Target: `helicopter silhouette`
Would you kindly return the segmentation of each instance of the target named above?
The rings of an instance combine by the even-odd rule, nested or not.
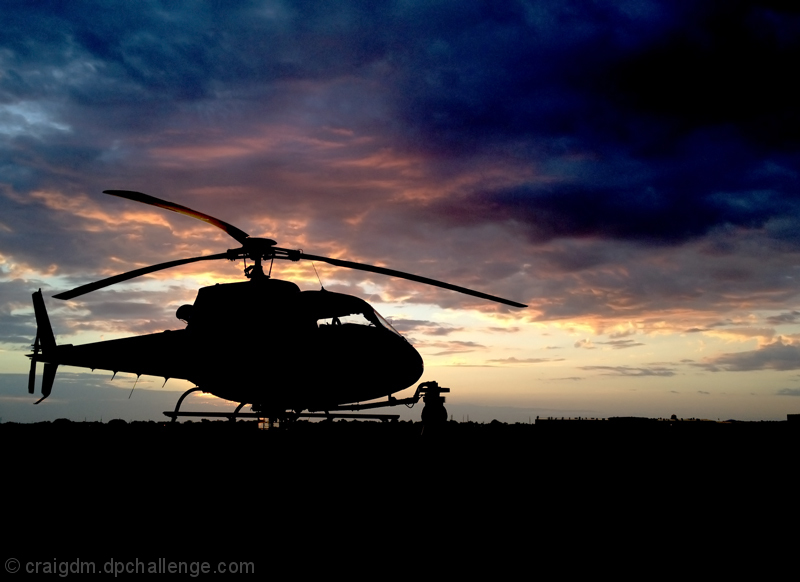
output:
[[[28,390],[33,395],[37,362],[45,362],[39,403],[50,395],[59,364],[160,377],[186,379],[197,386],[183,393],[170,416],[221,416],[223,414],[179,413],[180,404],[190,393],[199,390],[239,404],[233,415],[278,418],[296,417],[302,413],[360,410],[415,402],[426,392],[426,401],[442,404],[441,391],[435,381],[420,384],[414,397],[400,400],[391,395],[412,386],[423,374],[423,361],[418,351],[369,304],[357,297],[323,289],[302,291],[295,283],[270,277],[274,260],[308,260],[411,280],[516,307],[527,307],[520,303],[432,279],[387,268],[309,254],[276,246],[273,239],[252,237],[236,227],[204,213],[142,193],[122,190],[107,190],[103,193],[161,208],[198,219],[225,231],[242,246],[222,253],[170,261],[116,275],[53,296],[64,301],[150,273],[195,262],[214,260],[244,260],[246,281],[201,287],[194,304],[180,306],[175,316],[187,324],[184,329],[78,345],[57,345],[40,289],[32,295],[38,332],[33,346]],[[245,404],[250,404],[254,414],[238,413]],[[264,273],[264,262],[270,261],[270,272]],[[369,402],[386,396],[386,401]]]

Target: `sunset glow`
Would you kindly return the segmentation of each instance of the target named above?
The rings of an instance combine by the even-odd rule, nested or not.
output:
[[[204,286],[242,280],[242,262],[199,262],[135,279],[65,302],[52,295],[107,276],[166,261],[225,252],[238,244],[223,231],[189,217],[102,194],[105,189],[131,189],[185,205],[287,248],[414,273],[528,304],[517,309],[405,280],[321,264],[275,262],[271,276],[364,298],[414,344],[425,360],[425,379],[451,387],[447,405],[455,419],[520,422],[539,416],[670,416],[780,420],[800,411],[800,131],[797,87],[785,79],[800,54],[798,11],[778,4],[697,2],[687,6],[654,2],[597,2],[577,9],[564,2],[468,3],[458,2],[338,3],[299,7],[291,2],[252,2],[240,6],[176,5],[167,11],[150,5],[87,6],[77,1],[59,11],[23,4],[8,8],[0,44],[0,411],[3,421],[93,417],[160,418],[162,404],[146,407],[149,389],[180,393],[186,383],[141,378],[132,398],[144,401],[127,409],[131,381],[73,369],[58,372],[52,398],[36,407],[26,389],[30,346],[36,334],[30,293],[42,288],[58,342],[74,344],[182,328],[174,313]],[[84,380],[94,396],[73,389]],[[98,401],[99,385],[112,396]]]

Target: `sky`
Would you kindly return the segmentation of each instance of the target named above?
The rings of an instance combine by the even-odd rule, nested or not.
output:
[[[58,342],[77,344],[184,327],[174,314],[206,284],[242,280],[241,263],[203,262],[161,272],[63,302],[51,295],[110,275],[165,261],[221,252],[239,246],[225,233],[195,219],[102,194],[103,189],[137,190],[199,210],[287,248],[410,272],[525,303],[518,309],[403,280],[316,263],[276,263],[272,276],[365,298],[415,345],[425,361],[424,379],[451,388],[447,407],[454,420],[526,422],[537,416],[628,416],[779,420],[800,410],[800,90],[794,80],[800,55],[800,9],[786,1],[420,1],[76,2],[3,3],[0,33],[0,421],[160,419],[188,384],[70,368],[60,368],[51,397],[36,407],[27,391],[30,346],[36,333],[30,294],[41,287]],[[235,406],[197,395],[194,405],[230,410]]]

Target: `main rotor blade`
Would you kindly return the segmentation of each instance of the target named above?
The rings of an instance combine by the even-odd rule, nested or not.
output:
[[[204,256],[177,260],[154,265],[117,275],[98,281],[81,286],[71,290],[52,296],[55,298],[63,300],[68,300],[91,292],[105,287],[157,271],[174,267],[199,261],[223,259],[228,257],[228,253],[221,253],[214,255]]]
[[[325,262],[335,266],[349,268],[386,275],[409,280],[450,290],[515,307],[523,308],[527,307],[527,305],[447,283],[420,276],[398,271],[391,269],[336,259],[300,253],[300,258],[310,260]]]
[[[160,199],[143,193],[133,191],[121,190],[105,190],[103,193],[158,207],[198,219],[219,228],[223,230],[241,244],[250,236],[248,234],[234,226],[208,215],[178,204]]]

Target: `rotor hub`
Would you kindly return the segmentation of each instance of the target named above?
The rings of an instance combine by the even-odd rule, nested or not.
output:
[[[249,237],[243,242],[243,247],[252,255],[260,254],[262,256],[271,256],[273,252],[273,247],[277,244],[275,240],[267,238],[253,237]]]

